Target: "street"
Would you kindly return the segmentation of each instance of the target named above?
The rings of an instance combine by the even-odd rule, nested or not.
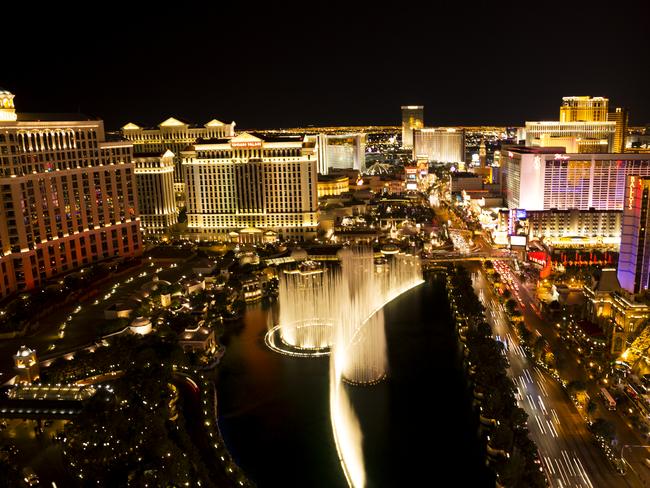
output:
[[[610,486],[646,486],[633,476],[624,477],[615,471],[595,442],[593,435],[588,431],[584,421],[568,396],[554,378],[531,362],[526,356],[518,341],[515,333],[503,308],[479,266],[471,266],[475,290],[486,309],[486,317],[493,330],[494,337],[506,344],[507,357],[510,364],[509,373],[516,387],[519,406],[525,410],[529,417],[529,427],[532,440],[537,444],[546,476],[553,487],[562,488],[569,486],[586,487],[592,488]]]

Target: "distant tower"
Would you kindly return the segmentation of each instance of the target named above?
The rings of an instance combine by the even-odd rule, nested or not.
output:
[[[424,127],[423,114],[424,107],[416,105],[401,106],[402,114],[402,147],[405,149],[413,149],[413,139],[414,129],[421,129]]]
[[[16,383],[26,384],[30,384],[39,378],[39,366],[35,350],[30,349],[23,345],[14,356],[14,369],[17,374]]]
[[[560,122],[607,122],[608,106],[609,99],[602,97],[580,96],[572,96],[568,97],[563,97],[560,109]]]
[[[16,121],[17,117],[14,105],[14,94],[0,88],[0,121]]]

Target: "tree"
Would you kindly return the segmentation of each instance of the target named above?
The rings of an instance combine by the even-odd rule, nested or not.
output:
[[[576,395],[580,392],[582,392],[586,391],[586,385],[583,381],[579,380],[576,380],[569,382],[567,386],[567,389],[570,395]]]
[[[587,413],[591,418],[595,414],[597,410],[597,406],[596,402],[592,399],[590,399],[588,403],[586,409]]]
[[[615,436],[615,429],[614,425],[610,422],[602,418],[597,418],[591,425],[591,429],[594,434],[602,437],[611,442],[611,441]]]
[[[527,327],[524,322],[519,322],[517,326],[517,329],[521,338],[524,343],[530,344],[530,340],[532,335],[528,328]]]
[[[547,341],[545,340],[543,336],[539,335],[535,340],[532,346],[534,356],[538,359],[542,359],[545,351],[548,345]]]
[[[507,311],[511,316],[517,309],[517,302],[513,299],[511,298],[506,301],[505,306]]]

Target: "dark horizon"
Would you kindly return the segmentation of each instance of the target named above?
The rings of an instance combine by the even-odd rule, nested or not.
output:
[[[0,74],[0,86],[15,94],[18,112],[79,112],[102,118],[110,131],[130,122],[153,127],[171,115],[201,125],[214,117],[225,122],[235,121],[239,129],[264,129],[309,126],[366,125],[400,125],[400,105],[424,104],[426,125],[479,125],[522,126],[526,120],[557,120],[562,96],[585,95],[609,97],[611,108],[622,106],[630,109],[630,125],[650,125],[650,99],[648,95],[650,30],[646,22],[650,9],[645,3],[627,2],[615,12],[603,12],[588,5],[546,6],[545,12],[527,12],[513,4],[441,6],[431,18],[424,8],[328,7],[316,15],[297,8],[255,7],[252,11],[226,6],[215,15],[191,8],[165,15],[107,9],[98,19],[59,18],[54,11],[36,16],[23,12],[12,17],[26,19],[27,31],[17,22],[8,28],[6,40],[28,38],[35,47],[10,56],[5,72]]]

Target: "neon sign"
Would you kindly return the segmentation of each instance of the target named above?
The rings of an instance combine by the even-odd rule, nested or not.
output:
[[[628,209],[632,209],[633,207],[635,195],[635,189],[637,177],[635,176],[630,176],[630,181],[628,187]]]
[[[231,147],[236,148],[257,148],[262,147],[262,142],[260,141],[247,141],[243,142],[231,142]]]

